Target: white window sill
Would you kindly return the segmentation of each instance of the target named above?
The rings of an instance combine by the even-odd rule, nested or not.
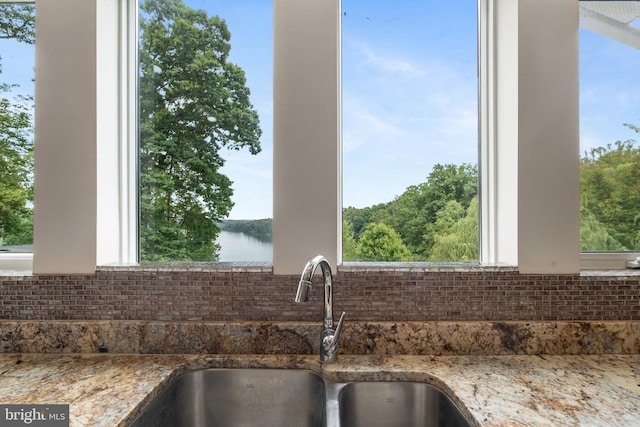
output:
[[[341,271],[431,271],[508,271],[517,272],[517,266],[495,265],[479,265],[475,263],[431,263],[421,262],[409,263],[347,262],[337,267]],[[633,269],[625,268],[626,260],[635,259],[640,254],[620,253],[583,253],[581,263],[581,276],[640,276],[640,269]],[[168,263],[164,264],[116,266],[112,265],[98,267],[98,270],[166,270],[189,271],[226,270],[239,271],[264,271],[272,268],[272,263],[233,262],[235,263]],[[33,269],[33,253],[0,253],[0,276],[31,276]]]
[[[0,276],[27,276],[32,275],[33,267],[33,253],[0,253]]]
[[[633,260],[640,256],[640,253],[615,253],[581,253],[581,271],[597,270],[599,271],[608,270],[616,270],[618,273],[623,272],[630,273],[635,271],[640,273],[640,269],[634,269],[626,268],[627,261]]]

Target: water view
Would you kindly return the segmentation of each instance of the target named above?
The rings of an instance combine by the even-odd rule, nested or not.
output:
[[[273,246],[272,242],[265,242],[243,233],[226,231],[221,231],[216,242],[221,246],[219,262],[247,261],[272,262],[273,258]]]

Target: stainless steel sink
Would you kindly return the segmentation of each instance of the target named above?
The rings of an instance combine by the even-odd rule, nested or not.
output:
[[[236,426],[251,427],[280,426],[304,427],[311,426],[318,427],[325,426],[325,387],[323,379],[314,372],[303,370],[265,369],[206,369],[188,372],[177,378],[147,406],[131,425],[133,427],[217,427],[232,427]]]
[[[188,372],[176,378],[147,405],[130,426],[135,427],[289,427],[383,427],[471,427],[460,411],[444,392],[428,384],[416,382],[370,382],[336,383],[324,380],[319,374],[306,370],[284,369],[206,369]]]
[[[444,392],[437,388],[425,383],[413,382],[359,382],[346,384],[341,390],[338,399],[340,426],[345,427],[419,427],[471,427],[458,408]]]

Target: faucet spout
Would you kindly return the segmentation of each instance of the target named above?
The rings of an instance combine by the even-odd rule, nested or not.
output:
[[[320,352],[321,362],[328,362],[335,361],[337,357],[338,340],[342,327],[342,322],[346,313],[342,313],[338,326],[334,330],[333,321],[332,273],[330,265],[327,259],[323,255],[318,255],[308,261],[303,270],[294,301],[298,303],[310,301],[313,277],[318,267],[320,267],[322,274],[324,289],[323,330],[321,340],[321,345]]]

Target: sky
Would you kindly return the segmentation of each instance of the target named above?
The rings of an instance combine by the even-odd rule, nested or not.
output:
[[[632,139],[640,142],[640,136],[622,124],[629,123],[640,126],[640,51],[586,30],[580,30],[580,139],[581,155],[592,148],[605,146],[614,142]],[[636,20],[633,24],[640,24],[640,20]]]
[[[343,194],[344,206],[364,207],[391,201],[409,186],[423,182],[436,163],[477,163],[478,128],[477,105],[476,0],[342,0]],[[263,132],[261,140],[262,152],[255,157],[247,152],[224,151],[220,154],[227,160],[223,170],[233,181],[235,205],[229,217],[233,219],[271,218],[272,214],[272,2],[268,0],[184,0],[191,8],[204,9],[225,19],[231,32],[231,60],[244,69],[251,92],[251,100],[259,115]],[[626,122],[640,125],[640,52],[581,29],[580,38],[580,118],[581,152],[619,140],[640,139],[638,135],[621,125]],[[29,83],[24,70],[33,68],[33,51],[23,47],[19,49],[0,39],[3,72],[0,80],[21,82],[25,88]]]

